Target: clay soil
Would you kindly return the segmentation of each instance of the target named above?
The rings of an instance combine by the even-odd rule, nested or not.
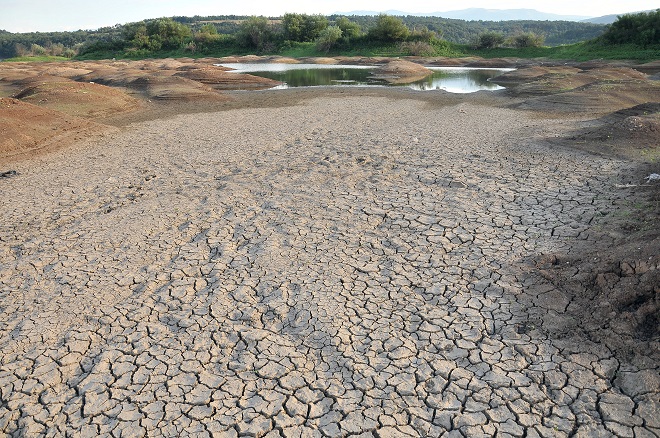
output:
[[[110,330],[115,322],[138,315],[141,303],[130,301],[138,295],[139,277],[173,282],[171,295],[184,287],[182,279],[198,278],[185,286],[189,292],[211,291],[206,286],[213,275],[226,275],[191,263],[198,255],[167,252],[168,266],[158,256],[124,253],[125,241],[148,235],[142,244],[153,249],[151,238],[162,242],[155,246],[164,252],[177,246],[180,239],[192,239],[185,244],[194,248],[199,237],[209,243],[234,238],[234,244],[208,256],[210,261],[231,253],[233,258],[223,259],[228,273],[232,269],[245,273],[232,279],[238,285],[260,283],[250,273],[268,279],[292,260],[265,240],[249,241],[264,228],[272,228],[281,248],[291,248],[291,255],[303,234],[290,236],[286,230],[298,226],[308,234],[308,245],[318,245],[316,256],[302,250],[296,252],[310,267],[345,244],[354,259],[357,276],[342,278],[340,288],[366,294],[373,285],[384,290],[394,284],[417,292],[420,302],[430,303],[423,291],[433,288],[415,271],[374,274],[363,249],[382,243],[369,241],[372,232],[418,226],[428,242],[462,248],[467,241],[477,245],[479,230],[492,229],[494,237],[517,240],[521,232],[525,239],[518,249],[514,243],[504,260],[515,266],[515,281],[521,286],[507,298],[507,276],[489,264],[488,270],[498,271],[482,282],[464,286],[461,275],[455,274],[464,261],[469,266],[473,259],[467,254],[460,265],[447,264],[446,278],[457,275],[453,286],[487,300],[489,291],[503,290],[501,300],[515,303],[511,335],[525,342],[515,345],[527,360],[546,349],[525,350],[537,340],[590,370],[609,388],[596,391],[607,397],[627,397],[618,406],[636,405],[629,418],[642,418],[635,424],[627,424],[621,411],[608,417],[605,401],[583,422],[573,407],[577,399],[567,402],[575,413],[567,426],[559,420],[546,430],[548,437],[613,433],[619,436],[660,433],[659,418],[647,409],[658,409],[658,363],[660,363],[660,180],[651,176],[660,173],[660,64],[637,65],[633,63],[558,63],[501,58],[501,60],[413,58],[383,66],[385,59],[320,58],[317,60],[285,58],[233,57],[223,59],[0,64],[0,192],[6,213],[27,200],[30,190],[63,198],[54,210],[38,213],[32,218],[7,214],[0,240],[4,260],[14,260],[0,270],[3,309],[15,309],[14,318],[2,325],[3,358],[1,371],[12,379],[20,374],[10,367],[22,360],[22,352],[41,351],[39,345],[53,345],[51,352],[63,345],[75,352],[67,319],[59,314],[69,300],[81,314],[87,310],[84,300],[58,298],[53,301],[47,295],[30,298],[35,284],[45,290],[60,290],[49,281],[63,286],[79,280],[67,276],[67,270],[94,271],[94,260],[35,260],[28,243],[19,245],[24,235],[48,247],[59,239],[73,243],[79,235],[91,239],[89,249],[101,260],[104,253],[120,264],[124,262],[146,267],[125,282],[121,269],[113,274],[106,308],[90,310],[94,318],[76,320],[75,327],[97,326],[95,335],[76,335],[93,347],[96,337],[105,341],[104,327]],[[267,90],[278,83],[212,66],[221,62],[316,62],[379,65],[378,74],[400,76],[425,74],[421,64],[517,67],[494,81],[507,87],[497,92],[481,92],[469,95],[450,94],[443,91],[419,92],[397,87]],[[207,311],[251,327],[276,319],[277,308],[256,318],[242,307],[251,292],[237,287],[227,293],[237,300]],[[7,400],[32,393],[26,388],[11,390],[0,381],[0,430],[29,432],[33,429],[20,422],[27,416]],[[138,200],[150,206],[145,211],[162,211],[177,219],[177,229],[166,228],[170,219],[161,217],[149,226],[133,223],[129,214],[116,224],[126,236],[111,235],[102,219],[122,216]],[[451,201],[472,206],[456,215],[434,221],[421,212],[436,186]],[[405,422],[397,417],[380,421],[374,428],[355,428],[355,434],[396,427],[389,436],[434,436],[440,429],[413,429],[412,413]],[[417,239],[417,232],[404,238],[389,234],[380,254],[410,246],[412,266],[424,259],[428,264],[419,271],[435,269],[432,255],[401,239]],[[355,187],[373,191],[373,200],[387,199],[393,212],[400,197],[412,209],[399,217],[377,207],[353,204]],[[214,216],[199,184],[206,184],[233,201],[220,218]],[[508,223],[507,212],[498,212],[481,190],[520,206],[519,224]],[[321,275],[309,290],[331,282],[328,273],[300,272],[302,284],[277,284],[293,294],[306,289],[304,277]],[[458,216],[472,224],[472,209],[491,208],[482,226],[466,231]],[[208,221],[208,230],[192,235],[195,219],[182,220],[186,207]],[[474,308],[469,294],[457,305],[458,295],[448,298],[460,314],[462,308],[484,314],[483,303]],[[276,332],[242,334],[238,343],[247,349]],[[206,138],[222,138],[227,143],[213,155],[202,157],[196,145],[207,144],[210,149],[221,147]],[[455,419],[441,426],[444,431],[459,430],[465,437],[476,431]],[[98,242],[93,228],[77,233],[75,212],[88,216],[80,226],[98,226]],[[446,172],[438,168],[437,156],[445,145],[449,155]],[[225,429],[259,436],[271,429],[243,429],[238,424]],[[521,166],[509,181],[499,173],[506,165]],[[91,273],[80,287],[93,287],[104,279]],[[354,122],[343,111],[354,111],[360,123],[354,130],[340,128]],[[332,214],[340,215],[349,224],[344,231],[336,228]],[[476,172],[481,182],[460,177],[461,168]],[[559,175],[566,185],[544,198]],[[213,229],[223,221],[236,219],[235,229]],[[397,186],[397,181],[420,185],[418,193]],[[314,422],[312,429],[323,429],[326,436],[344,436]],[[615,359],[614,369],[600,372],[599,364]],[[141,166],[137,177],[118,164]],[[362,237],[353,238],[351,227],[365,226]],[[336,431],[352,431],[344,416]],[[89,165],[89,187],[66,178],[85,179]],[[51,187],[46,179],[51,174],[63,188]],[[43,317],[49,330],[32,328]],[[471,324],[472,312],[461,316],[464,326]],[[40,239],[34,226],[54,237]],[[254,251],[242,255],[242,245],[254,245]],[[12,298],[11,291],[21,290],[26,299]],[[293,222],[279,223],[277,210]],[[347,317],[345,324],[352,324],[361,310]],[[71,419],[63,420],[60,431],[69,430]],[[482,265],[471,267],[470,275],[477,277]],[[170,297],[154,299],[154,310]],[[453,338],[457,349],[462,348],[460,333]],[[72,243],[64,245],[62,251],[75,252]],[[356,218],[363,213],[369,218],[359,225]],[[93,361],[93,348],[81,352]],[[189,407],[187,420],[199,420]],[[181,186],[160,175],[168,172]],[[233,124],[216,126],[226,116]],[[127,180],[104,174],[106,168]],[[340,239],[326,248],[324,239]],[[391,303],[393,292],[378,303]],[[494,433],[483,422],[482,434]],[[497,321],[498,310],[485,312]],[[105,423],[88,431],[101,433]],[[432,121],[415,121],[416,113]],[[345,352],[344,361],[359,360]],[[32,316],[27,309],[46,309]],[[143,291],[155,297],[161,289]],[[336,307],[329,305],[324,311],[332,315]],[[425,316],[420,327],[435,320]],[[453,371],[444,376],[446,389]],[[421,370],[416,376],[418,383],[425,379]],[[325,388],[317,401],[332,392]],[[126,351],[140,348],[137,340]],[[474,260],[486,259],[489,249]],[[553,164],[552,154],[564,158]],[[446,356],[453,364],[463,359]],[[266,370],[257,378],[269,380]],[[521,426],[523,413],[513,421]],[[316,192],[304,187],[319,184]],[[453,285],[442,285],[446,295]],[[587,355],[578,346],[589,345]],[[534,436],[544,435],[538,425]],[[61,366],[64,355],[54,359]],[[436,227],[446,234],[435,236]],[[48,274],[62,269],[56,278]],[[491,150],[481,145],[507,149]],[[485,166],[483,171],[470,166]]]

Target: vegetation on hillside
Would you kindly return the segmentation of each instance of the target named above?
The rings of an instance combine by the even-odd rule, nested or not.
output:
[[[378,16],[328,16],[288,13],[281,17],[178,17],[153,19],[89,31],[19,34],[0,31],[0,57],[45,56],[73,57],[77,53],[78,59],[164,57],[171,56],[219,56],[249,54],[279,54],[285,56],[311,56],[325,54],[376,56],[461,56],[474,54],[486,57],[503,56],[531,57],[536,56],[571,59],[612,58],[660,59],[660,10],[654,12],[625,15],[608,27],[589,23],[517,21],[501,22],[469,22],[432,17],[398,17],[382,14]],[[554,46],[558,39],[567,42],[581,41],[576,44]]]
[[[317,41],[328,26],[337,26],[343,32],[338,44],[330,43],[330,49],[340,47],[352,50],[357,47],[345,44],[351,39],[355,43],[365,44],[365,40],[358,40],[357,36],[376,35],[380,20],[385,20],[403,24],[410,32],[419,31],[431,32],[444,41],[457,44],[471,44],[480,33],[492,31],[507,35],[530,33],[544,36],[546,45],[568,44],[593,38],[603,33],[605,26],[592,24],[562,21],[509,21],[499,22],[454,20],[437,17],[424,17],[410,16],[404,17],[358,16],[344,17],[336,15],[322,16],[290,13],[280,17],[247,17],[231,15],[215,16],[173,17],[167,20],[189,28],[191,35],[185,43],[188,47],[188,52],[208,53],[212,50],[228,53],[234,50],[244,50],[246,23],[253,26],[252,30],[260,40],[260,51],[265,52],[275,52],[279,49],[289,50],[296,43]],[[93,52],[106,55],[121,52],[126,48],[133,48],[125,55],[144,56],[144,50],[158,52],[163,49],[155,50],[158,45],[156,40],[141,38],[149,32],[143,29],[150,23],[163,22],[164,18],[91,30],[80,30],[73,32],[50,32],[12,33],[0,30],[0,59],[29,55],[43,56],[42,50],[32,51],[33,44],[43,47],[48,55],[58,55],[72,56],[80,51],[88,53]],[[328,42],[339,34],[335,29],[324,33],[324,42],[319,44],[321,52],[328,51]],[[126,45],[127,36],[135,38],[134,31],[144,43],[140,49],[138,44]]]
[[[558,59],[573,59],[578,60],[601,59],[620,59],[655,60],[660,59],[660,9],[646,13],[626,14],[621,16],[599,37],[574,44],[551,47],[543,47],[543,36],[532,33],[523,33],[506,38],[503,34],[496,32],[484,32],[475,39],[472,45],[475,54],[486,57],[505,57],[512,56],[529,58],[534,57],[544,57]]]
[[[607,30],[601,38],[602,41],[615,45],[626,44],[633,44],[644,47],[656,45],[660,45],[660,9],[648,13],[626,14],[618,18]]]

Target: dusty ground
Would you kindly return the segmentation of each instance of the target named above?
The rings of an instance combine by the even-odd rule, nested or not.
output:
[[[658,320],[660,182],[645,178],[658,169],[658,82],[648,78],[653,66],[632,70],[630,65],[539,65],[507,75],[503,92],[466,95],[396,89],[347,89],[226,92],[231,83],[206,65],[215,61],[162,60],[134,63],[0,64],[0,128],[3,132],[0,163],[0,351],[0,431],[10,435],[215,436],[660,436],[660,360]],[[259,79],[245,78],[247,86],[256,87]]]

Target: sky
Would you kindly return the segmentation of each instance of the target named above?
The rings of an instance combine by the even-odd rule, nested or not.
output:
[[[252,15],[279,16],[287,12],[329,15],[334,13],[360,10],[377,11],[398,10],[411,13],[430,13],[470,8],[513,9],[524,8],[564,15],[580,15],[590,17],[654,9],[658,8],[658,0],[556,0],[548,1],[520,0],[463,0],[458,2],[418,0],[264,0],[76,0],[0,0],[0,28],[11,32],[58,31],[68,31],[82,29],[92,29],[165,16]]]

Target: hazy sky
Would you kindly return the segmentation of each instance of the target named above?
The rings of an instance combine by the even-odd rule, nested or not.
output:
[[[187,16],[200,15],[265,15],[276,16],[288,12],[331,14],[337,12],[346,12],[358,10],[371,10],[375,11],[398,10],[413,13],[448,11],[473,7],[502,9],[525,8],[565,15],[582,15],[591,17],[658,8],[658,0],[559,0],[545,1],[523,0],[464,0],[459,2],[418,0],[288,0],[279,1],[269,0],[89,0],[0,0],[0,28],[12,32],[47,31],[92,29],[151,18],[179,15]]]

